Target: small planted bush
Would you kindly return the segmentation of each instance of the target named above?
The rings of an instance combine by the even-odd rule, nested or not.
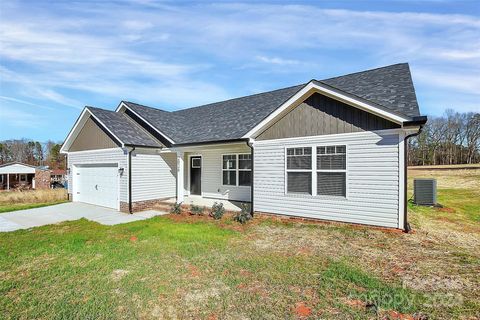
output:
[[[225,212],[225,209],[222,203],[215,202],[212,207],[211,210],[210,216],[217,220],[221,219],[223,216]]]
[[[242,224],[246,224],[245,223],[253,218],[250,212],[250,209],[248,205],[244,203],[242,203],[241,207],[241,211],[237,213],[234,217],[234,220]]]
[[[172,205],[171,209],[171,213],[176,214],[181,214],[182,212],[182,210],[181,203],[176,203]]]
[[[194,215],[203,215],[203,213],[205,209],[206,208],[195,205],[191,205],[190,210],[191,214]]]

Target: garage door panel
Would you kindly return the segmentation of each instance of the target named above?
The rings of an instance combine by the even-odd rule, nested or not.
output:
[[[74,177],[75,196],[74,201],[82,202],[118,209],[118,166],[115,164],[93,164],[91,165],[81,165],[76,167],[76,173]]]

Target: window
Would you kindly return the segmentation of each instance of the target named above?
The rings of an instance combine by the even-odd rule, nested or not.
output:
[[[20,181],[22,182],[26,182],[27,180],[27,176],[25,174],[21,174],[20,177]]]
[[[286,192],[289,193],[346,197],[346,145],[333,146],[316,146],[316,154],[312,154],[312,147],[298,147],[286,149]]]
[[[312,194],[312,152],[311,147],[303,147],[299,148],[287,148],[287,192],[289,193]]]
[[[239,186],[250,186],[251,184],[251,175],[252,163],[251,154],[239,154],[238,157],[238,164]]]
[[[191,165],[192,168],[201,168],[201,158],[192,158],[191,161],[192,162]]]
[[[342,145],[340,146],[321,146],[317,147],[317,195],[341,196],[346,197],[346,146]]]
[[[236,155],[224,155],[223,158],[223,169],[222,167],[223,175],[223,185],[236,185]]]
[[[222,162],[222,177],[223,185],[242,186],[250,186],[252,177],[252,161],[251,154],[233,154],[229,155],[223,155]]]

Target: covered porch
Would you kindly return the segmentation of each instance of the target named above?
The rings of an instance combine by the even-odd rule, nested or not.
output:
[[[7,173],[3,174],[0,174],[0,189],[2,190],[19,189],[17,188],[26,189],[35,188],[35,178],[34,180],[35,174],[33,173]]]
[[[36,168],[32,166],[20,163],[12,162],[14,163],[10,163],[4,164],[0,166],[0,190],[21,189],[26,189],[35,188],[35,180]]]
[[[226,210],[239,211],[242,203],[250,205],[253,175],[253,163],[252,150],[245,140],[238,142],[178,147],[171,151],[176,152],[177,162],[176,178],[177,184],[176,198],[169,200],[179,203],[210,207],[216,202],[222,202]]]

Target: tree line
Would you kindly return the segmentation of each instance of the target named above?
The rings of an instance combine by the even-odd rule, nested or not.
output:
[[[443,116],[437,117],[429,117],[428,121],[419,135],[409,140],[408,161],[408,165],[443,165],[480,163],[480,113],[473,112],[465,113],[461,113],[450,110],[446,110]]]
[[[11,140],[0,141],[0,164],[12,162],[20,162],[36,166],[47,166],[51,169],[65,169],[65,156],[60,153],[61,143],[57,143],[52,141],[48,141],[44,143],[26,139],[13,139]]]

